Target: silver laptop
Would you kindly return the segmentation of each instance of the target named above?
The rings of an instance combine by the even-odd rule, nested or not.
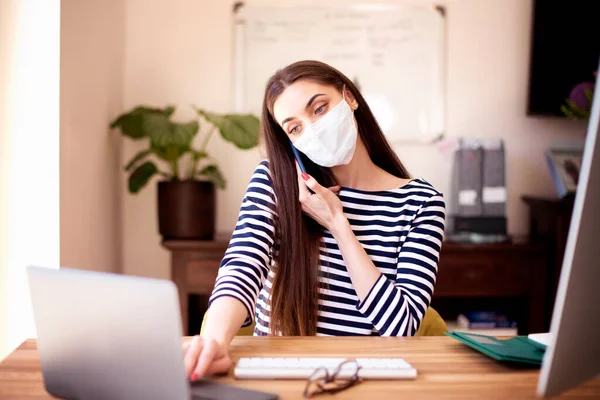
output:
[[[182,332],[177,287],[169,281],[63,268],[59,270],[39,267],[29,267],[27,271],[38,338],[38,348],[46,390],[53,396],[70,399],[105,400],[228,399],[252,399],[261,400],[274,399],[278,396],[205,381],[190,385],[185,374],[182,346]]]

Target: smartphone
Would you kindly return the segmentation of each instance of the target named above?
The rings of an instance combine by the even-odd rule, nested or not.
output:
[[[294,156],[297,162],[302,173],[307,173],[307,171],[303,163],[298,150],[295,147],[291,141],[290,139],[290,145],[294,154]],[[314,195],[314,191],[313,190],[309,188],[310,193]]]
[[[291,141],[290,139],[290,145],[294,154],[296,160],[299,166],[302,173],[307,173],[307,171],[303,163],[298,150],[295,147]]]

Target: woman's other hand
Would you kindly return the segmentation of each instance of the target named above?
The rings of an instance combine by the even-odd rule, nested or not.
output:
[[[224,373],[228,372],[232,364],[232,362],[229,356],[227,346],[213,339],[203,337],[196,335],[189,341],[183,344],[184,358],[184,362],[186,373],[192,383],[199,378],[204,376]]]

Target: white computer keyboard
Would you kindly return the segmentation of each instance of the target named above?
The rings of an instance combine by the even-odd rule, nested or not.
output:
[[[234,374],[237,379],[308,379],[318,367],[325,367],[329,372],[333,372],[347,358],[240,358],[235,366]],[[366,379],[415,379],[418,371],[402,358],[357,358],[356,360],[361,368],[359,370],[359,377]],[[348,377],[354,374],[356,367],[352,365],[344,365],[338,376],[343,377]]]

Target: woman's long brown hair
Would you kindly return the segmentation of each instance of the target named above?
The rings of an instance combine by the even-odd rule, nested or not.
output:
[[[274,74],[269,80],[266,87],[261,118],[261,133],[265,141],[270,170],[277,203],[277,211],[276,234],[281,245],[275,256],[274,277],[272,284],[270,304],[270,331],[288,336],[307,336],[316,334],[318,307],[318,273],[320,245],[323,234],[323,228],[311,218],[302,213],[299,197],[297,173],[289,139],[273,117],[273,107],[276,100],[286,87],[299,80],[303,79],[335,87],[341,94],[344,86],[354,95],[359,107],[354,113],[357,122],[359,135],[374,163],[391,174],[401,178],[408,178],[409,174],[387,142],[375,118],[366,102],[353,82],[340,72],[328,65],[317,61],[300,61],[288,66]],[[336,182],[330,169],[318,166],[302,154],[302,160],[308,172],[322,185],[326,187],[334,186]]]

